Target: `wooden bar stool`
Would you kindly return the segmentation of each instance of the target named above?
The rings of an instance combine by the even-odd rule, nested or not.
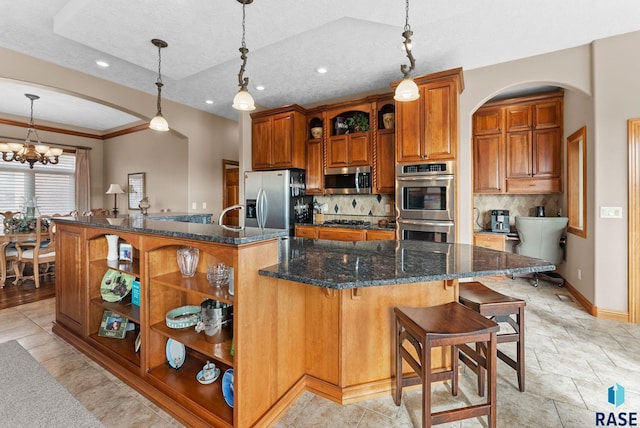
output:
[[[514,329],[513,333],[497,334],[497,343],[516,342],[517,353],[515,361],[499,349],[496,356],[517,371],[518,387],[521,392],[525,392],[525,344],[524,340],[525,326],[524,308],[527,303],[523,300],[510,297],[497,292],[478,282],[459,283],[459,302],[482,315],[490,318],[497,322],[506,322]],[[484,370],[478,367],[475,363],[461,354],[460,359],[478,375],[478,392],[481,397],[484,393]],[[515,321],[511,316],[515,315]],[[476,349],[480,351],[481,347]]]
[[[438,424],[487,415],[490,427],[496,427],[496,353],[498,324],[455,301],[441,305],[415,308],[394,307],[396,329],[395,362],[395,384],[394,403],[399,406],[401,402],[403,386],[415,385],[422,382],[423,405],[422,410],[422,427],[429,427]],[[458,391],[458,361],[460,350],[474,358],[477,364],[487,370],[488,378],[488,395],[486,403],[431,413],[431,382],[452,379],[452,395],[456,396]],[[434,373],[431,368],[431,349],[442,346],[451,346],[451,369]],[[402,370],[402,358],[407,361],[418,376],[404,377]],[[474,342],[486,343],[487,352],[483,354],[478,353],[465,344]],[[412,345],[418,357],[414,357],[404,345],[405,342]]]

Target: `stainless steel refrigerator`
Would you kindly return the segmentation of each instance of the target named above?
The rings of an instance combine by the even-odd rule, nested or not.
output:
[[[305,196],[305,170],[295,170],[258,171],[245,172],[245,204],[246,210],[245,227],[254,227],[284,229],[289,229],[290,235],[294,235],[294,227],[296,223],[312,223],[312,212],[313,196]]]

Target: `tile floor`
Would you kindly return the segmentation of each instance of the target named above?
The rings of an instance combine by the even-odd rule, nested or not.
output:
[[[526,393],[520,393],[517,389],[515,372],[502,362],[498,361],[498,427],[595,427],[595,411],[640,411],[640,325],[593,318],[577,304],[557,297],[568,294],[566,289],[543,283],[537,288],[531,287],[526,279],[506,280],[481,279],[484,283],[503,293],[526,300],[526,366]],[[49,299],[0,311],[0,342],[16,339],[75,396],[108,427],[137,426],[152,427],[181,426],[170,416],[62,340],[51,333],[51,322],[54,318],[55,300]],[[339,405],[310,393],[304,393],[275,426],[279,428],[318,427],[420,427],[421,396],[419,390],[405,391],[402,406],[396,407],[389,396],[345,406]],[[444,404],[480,401],[475,392],[475,378],[468,370],[461,375],[460,395],[456,398],[451,397],[445,384],[433,385],[435,404],[441,410]],[[607,388],[616,383],[625,387],[626,403],[617,409],[607,403]],[[486,427],[486,418],[439,425],[443,427]],[[500,348],[513,355],[513,344],[501,344]],[[8,405],[1,397],[0,403]]]

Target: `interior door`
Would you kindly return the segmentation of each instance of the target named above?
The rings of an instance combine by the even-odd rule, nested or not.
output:
[[[223,184],[222,194],[223,196],[223,209],[235,204],[239,204],[239,162],[223,159],[222,162]],[[225,224],[235,226],[239,226],[239,210],[232,210],[226,214],[226,219]]]

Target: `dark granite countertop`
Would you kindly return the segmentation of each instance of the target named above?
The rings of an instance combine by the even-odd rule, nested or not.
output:
[[[142,215],[134,216],[104,217],[96,216],[55,219],[60,222],[107,228],[115,231],[119,230],[195,240],[239,245],[247,243],[288,236],[288,229],[272,229],[246,228],[242,230],[228,230],[218,225],[185,222],[177,220],[171,221],[167,218],[160,220],[152,220]]]
[[[341,289],[465,278],[517,273],[527,273],[554,270],[554,264],[542,260],[465,244],[452,244],[417,241],[374,241],[346,242],[297,238],[289,238],[280,240],[280,263],[260,270],[261,275],[274,277],[328,288]]]

